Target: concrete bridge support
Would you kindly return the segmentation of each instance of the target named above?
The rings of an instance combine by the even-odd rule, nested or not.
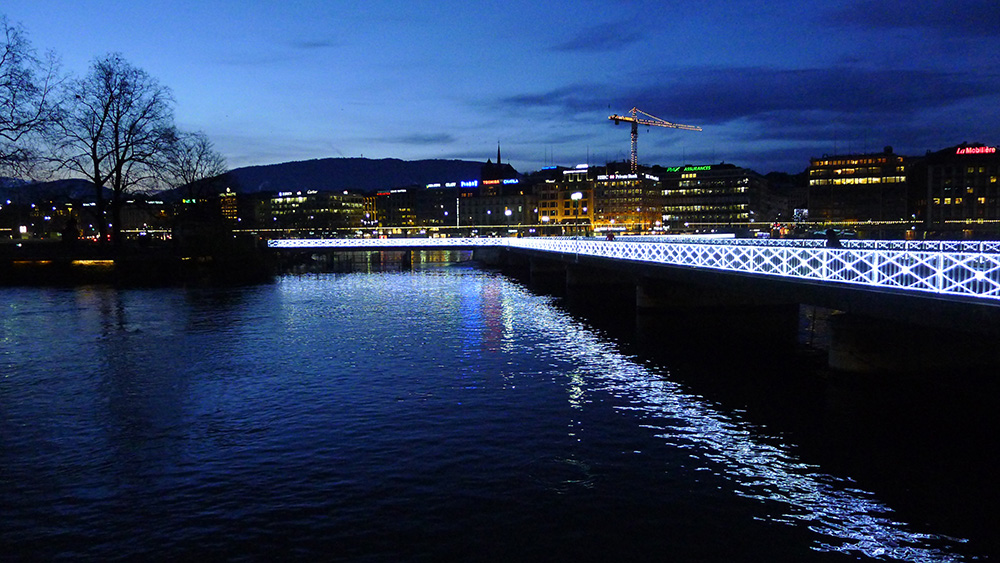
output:
[[[786,354],[796,347],[799,322],[799,305],[778,296],[731,290],[725,288],[659,280],[641,279],[636,288],[637,333],[647,341],[651,338],[667,339],[678,346],[693,345],[723,349],[741,355],[765,356]]]
[[[529,272],[528,281],[531,286],[545,293],[562,296],[565,295],[566,285],[567,266],[564,262],[536,257],[531,257],[529,263]]]
[[[608,308],[613,306],[619,315],[632,315],[635,301],[635,280],[632,275],[601,268],[588,267],[577,264],[568,264],[565,270],[565,292],[567,300],[571,305]]]

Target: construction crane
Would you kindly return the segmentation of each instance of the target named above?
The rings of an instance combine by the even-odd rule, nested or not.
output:
[[[630,110],[630,116],[624,116],[615,114],[608,117],[617,124],[621,122],[627,122],[631,123],[631,172],[636,173],[638,168],[637,149],[637,143],[638,125],[655,126],[687,130],[692,131],[702,131],[702,127],[672,123],[644,112],[634,107]],[[647,118],[637,117],[638,113]]]

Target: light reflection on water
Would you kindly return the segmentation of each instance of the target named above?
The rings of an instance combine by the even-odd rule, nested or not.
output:
[[[569,375],[570,403],[577,404],[586,391],[584,382],[632,402],[630,406],[615,407],[642,419],[642,426],[657,432],[656,436],[674,448],[691,450],[691,460],[701,469],[730,480],[737,495],[767,503],[775,511],[763,519],[795,526],[805,526],[818,535],[815,550],[915,562],[962,561],[948,546],[966,543],[965,539],[914,531],[908,524],[892,519],[893,510],[876,499],[872,493],[858,489],[850,480],[822,473],[821,468],[801,462],[779,438],[764,436],[750,425],[718,411],[702,398],[687,393],[666,374],[654,373],[622,354],[609,342],[555,308],[536,307],[529,311],[512,311],[509,317],[531,325],[544,334],[551,352],[570,355],[578,365],[579,372]],[[524,305],[515,300],[511,306]]]
[[[454,553],[441,546],[450,542],[478,549],[497,547],[475,533],[504,524],[519,537],[536,535],[535,555],[555,543],[571,555],[580,535],[626,535],[634,523],[613,524],[599,510],[617,506],[655,529],[628,539],[687,541],[684,517],[692,514],[710,522],[691,543],[713,537],[721,526],[689,506],[708,501],[738,526],[757,531],[744,516],[743,503],[761,507],[746,518],[798,532],[795,550],[811,540],[815,552],[907,561],[956,561],[964,540],[913,530],[872,494],[795,457],[795,447],[686,390],[663,368],[643,365],[585,323],[508,279],[467,268],[409,273],[284,278],[274,286],[220,292],[81,290],[62,292],[12,291],[0,321],[0,454],[0,513],[22,516],[0,529],[0,544],[30,541],[42,549],[62,538],[62,553],[97,559],[164,547],[165,558],[189,544],[218,549],[221,558],[261,558],[256,544],[294,539],[297,549],[316,558],[345,543],[372,560],[404,560],[417,543],[431,555]],[[660,452],[622,457],[619,444],[625,439]],[[670,545],[654,555],[686,547],[696,554],[713,553],[710,548]],[[637,478],[650,490],[633,493],[625,479]],[[129,538],[132,524],[155,541]],[[699,486],[710,481],[729,485],[707,493]],[[619,473],[608,468],[615,464],[632,465]]]

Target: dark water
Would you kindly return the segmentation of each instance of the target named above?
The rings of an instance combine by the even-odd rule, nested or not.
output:
[[[897,428],[877,417],[850,381],[799,386],[761,391],[761,377],[647,356],[597,326],[498,274],[455,265],[409,272],[285,277],[273,285],[234,289],[0,289],[0,560],[91,560],[608,561],[947,561],[976,560],[991,555],[990,514],[971,514],[979,499],[996,499],[991,482],[974,480],[988,460],[975,458],[980,448],[995,448],[994,428],[981,429],[982,437],[954,436],[930,463],[922,440],[896,438],[929,430],[912,421]],[[937,482],[946,492],[910,488]],[[804,371],[796,381],[818,381]]]

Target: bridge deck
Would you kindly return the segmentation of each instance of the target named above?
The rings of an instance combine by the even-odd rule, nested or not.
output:
[[[845,284],[861,289],[888,290],[1000,306],[1000,242],[937,241],[933,242],[886,241],[846,241],[842,249],[826,248],[820,240],[693,239],[644,237],[622,238],[614,241],[555,237],[530,237],[525,238],[276,239],[268,241],[268,246],[277,249],[391,250],[504,248],[565,256],[586,257],[727,272],[816,283]]]

